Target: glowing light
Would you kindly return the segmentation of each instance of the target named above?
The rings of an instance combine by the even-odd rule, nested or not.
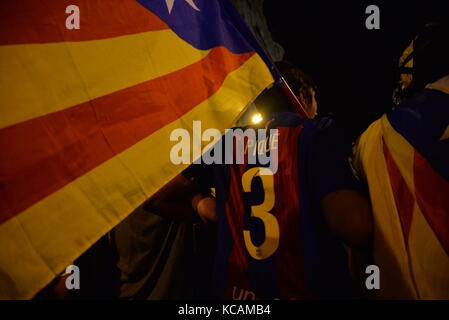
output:
[[[173,8],[175,0],[165,0],[168,10],[168,11],[170,15]],[[201,11],[200,10],[193,1],[194,0],[185,0],[194,10],[199,11]]]
[[[253,115],[252,118],[252,123],[256,124],[260,124],[258,123],[262,122],[263,118],[261,114],[259,113],[257,113]]]

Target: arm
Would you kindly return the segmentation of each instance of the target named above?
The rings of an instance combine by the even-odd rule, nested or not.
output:
[[[320,206],[328,225],[335,235],[339,237],[345,244],[352,248],[361,248],[369,246],[372,237],[373,229],[373,221],[370,203],[362,194],[354,190],[338,190],[324,197],[320,203]]]
[[[154,212],[160,215],[174,218],[182,220],[194,220],[198,219],[198,216],[194,210],[191,201],[197,192],[194,187],[194,186],[183,174],[179,174],[159,190],[149,199],[145,205],[145,210]]]
[[[181,220],[196,220],[200,219],[206,223],[216,221],[217,218],[215,210],[215,199],[210,193],[201,191],[196,185],[183,174],[180,174],[164,186],[151,197],[145,205],[145,209],[156,213],[160,215],[170,217]]]
[[[371,240],[373,231],[373,221],[371,205],[368,199],[362,192],[362,186],[356,177],[349,161],[349,156],[351,152],[351,145],[346,142],[342,133],[331,120],[326,120],[323,124],[315,139],[313,147],[313,174],[312,179],[315,184],[315,193],[325,220],[331,231],[350,247],[355,248],[369,247]]]
[[[218,220],[218,217],[216,211],[216,199],[210,195],[206,195],[199,193],[194,196],[192,200],[192,206],[196,211],[203,222],[207,224],[208,223],[214,222]]]

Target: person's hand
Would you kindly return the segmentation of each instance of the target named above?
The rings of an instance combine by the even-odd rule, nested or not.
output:
[[[59,275],[50,283],[43,289],[33,298],[36,300],[62,300],[66,298],[68,294],[68,290],[66,286],[66,280],[69,275],[64,273]]]
[[[197,202],[196,207],[196,211],[203,222],[206,223],[217,221],[218,218],[216,212],[216,199],[210,196],[206,196],[208,197],[201,197]]]

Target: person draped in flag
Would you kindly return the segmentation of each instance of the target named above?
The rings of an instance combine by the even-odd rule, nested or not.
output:
[[[254,103],[257,111],[269,117],[264,121],[266,129],[278,129],[276,134],[266,139],[272,142],[264,146],[262,152],[267,154],[278,149],[278,168],[274,170],[258,161],[252,164],[247,161],[237,164],[192,165],[153,196],[147,204],[147,208],[170,214],[174,212],[176,204],[187,197],[191,200],[193,210],[206,221],[218,221],[217,249],[214,272],[214,282],[215,298],[243,300],[256,299],[338,299],[353,298],[357,296],[355,285],[348,269],[348,260],[342,243],[359,250],[369,246],[372,226],[370,205],[352,171],[348,159],[350,148],[333,121],[327,118],[319,119],[307,119],[290,112],[290,103],[279,101],[282,96],[275,86],[261,95]],[[311,117],[316,113],[316,102],[311,82],[301,77],[302,72],[296,71],[297,79],[295,90]],[[248,138],[246,146],[247,153],[260,151],[260,140]],[[215,188],[216,199],[209,194],[210,188]],[[183,201],[183,213],[189,211]]]
[[[449,53],[447,42],[449,35],[447,26],[437,25],[427,25],[422,33],[413,40],[404,52],[399,62],[400,80],[394,94],[394,100],[398,105],[390,112],[372,124],[360,137],[354,149],[355,155],[355,165],[368,185],[374,213],[374,260],[380,269],[380,287],[377,291],[377,297],[383,299],[449,299],[449,107]]]

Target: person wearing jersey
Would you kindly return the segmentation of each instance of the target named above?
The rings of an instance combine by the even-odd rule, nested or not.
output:
[[[449,37],[449,27],[444,25],[428,24],[423,30],[410,44],[405,50],[399,62],[398,74],[399,82],[393,96],[397,107],[372,124],[360,137],[354,149],[355,157],[354,163],[362,178],[367,182],[372,202],[374,218],[374,234],[373,238],[374,262],[381,269],[380,288],[375,297],[379,299],[449,299],[449,112],[449,48],[447,44]]]
[[[215,298],[244,300],[249,299],[343,299],[356,297],[356,290],[348,268],[348,259],[342,243],[354,248],[369,246],[372,225],[370,206],[353,174],[348,161],[350,145],[346,144],[341,133],[331,119],[307,119],[290,112],[272,113],[276,110],[286,110],[290,108],[279,101],[276,87],[263,94],[255,102],[256,109],[265,115],[272,115],[265,124],[268,129],[276,129],[277,133],[270,135],[263,141],[246,139],[246,155],[251,152],[270,154],[277,152],[277,171],[268,164],[256,163],[200,165],[192,165],[152,197],[149,202],[150,207],[156,208],[176,206],[175,201],[170,195],[176,193],[191,196],[193,210],[205,221],[218,221],[217,249],[214,273],[214,284]],[[304,104],[307,93],[310,103],[306,104],[311,115],[315,113],[316,101],[310,89],[302,87],[303,97],[299,96]],[[207,191],[215,187],[215,198]],[[278,105],[273,107],[273,95]]]

